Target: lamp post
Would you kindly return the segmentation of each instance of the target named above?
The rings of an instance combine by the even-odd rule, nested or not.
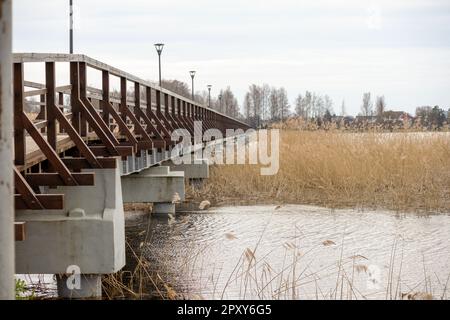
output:
[[[73,0],[69,0],[70,9],[69,13],[70,17],[70,22],[69,39],[70,54],[73,54]]]
[[[219,97],[219,106],[220,112],[224,113],[222,109],[222,94],[219,94],[218,99]]]
[[[159,85],[161,88],[162,83],[161,76],[161,55],[164,45],[163,43],[158,43],[154,45],[157,51],[159,60]]]
[[[196,72],[197,71],[190,71],[190,75],[192,80],[192,100],[195,101],[194,96],[194,79]]]
[[[212,85],[207,85],[208,91],[208,107],[211,108],[211,91]]]

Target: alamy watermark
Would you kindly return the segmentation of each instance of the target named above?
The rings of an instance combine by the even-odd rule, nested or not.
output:
[[[248,164],[261,166],[260,171],[261,175],[274,175],[278,173],[279,167],[279,150],[280,138],[278,129],[260,130],[249,129],[245,131],[241,129],[225,129],[225,137],[221,130],[214,128],[202,131],[202,121],[194,121],[194,138],[187,129],[177,129],[172,132],[171,137],[172,141],[178,142],[171,152],[172,161],[176,164],[200,164],[204,159],[208,160],[210,164],[223,165]],[[207,143],[203,149],[203,143]]]

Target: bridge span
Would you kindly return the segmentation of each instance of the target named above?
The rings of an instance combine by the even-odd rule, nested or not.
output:
[[[125,265],[125,239],[123,203],[144,202],[153,203],[154,214],[175,214],[175,202],[184,199],[185,179],[208,178],[208,162],[203,159],[194,164],[178,166],[171,162],[171,152],[177,142],[171,139],[174,130],[183,129],[193,137],[210,129],[218,129],[225,137],[227,129],[249,129],[248,125],[191,100],[118,69],[84,55],[29,53],[13,54],[12,63],[13,111],[14,181],[15,231],[15,274],[56,274],[60,297],[91,297],[101,295],[101,275],[117,272]],[[32,64],[42,66],[45,83],[27,81],[25,69]],[[69,72],[70,83],[62,83],[57,77],[57,68],[66,68]],[[81,287],[67,287],[72,273],[81,273]],[[192,148],[184,149],[189,154],[204,147],[204,143],[197,141]],[[89,77],[97,73],[101,84],[99,88],[93,86]],[[112,79],[119,83],[120,90],[111,90]],[[37,113],[26,112],[26,105],[36,107]],[[194,124],[201,121],[200,128]]]

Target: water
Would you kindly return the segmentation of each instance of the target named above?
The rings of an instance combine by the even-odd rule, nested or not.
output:
[[[128,235],[133,238],[153,267],[165,281],[171,284],[180,297],[188,298],[235,299],[375,299],[407,298],[406,294],[429,293],[436,299],[449,298],[450,290],[446,284],[450,274],[450,215],[431,215],[425,216],[374,211],[334,210],[315,207],[291,205],[278,208],[270,206],[224,207],[201,213],[182,214],[172,219],[151,218],[148,222],[148,234],[143,236],[142,229],[146,222],[137,220],[127,228]]]

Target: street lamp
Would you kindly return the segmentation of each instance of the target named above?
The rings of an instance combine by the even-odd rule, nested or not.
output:
[[[218,99],[219,97],[219,106],[220,112],[224,113],[222,109],[222,94],[219,94]]]
[[[194,79],[196,72],[197,71],[190,71],[190,75],[192,80],[192,100],[195,101],[194,96]]]
[[[157,51],[159,59],[159,85],[161,88],[162,83],[161,78],[161,55],[164,45],[165,44],[159,43],[158,43],[154,45]]]
[[[208,107],[211,108],[211,91],[212,85],[207,85],[208,91],[209,92],[208,95]]]
[[[70,17],[70,26],[69,35],[70,41],[69,39],[70,54],[73,54],[73,0],[69,0],[70,9],[69,13]]]

